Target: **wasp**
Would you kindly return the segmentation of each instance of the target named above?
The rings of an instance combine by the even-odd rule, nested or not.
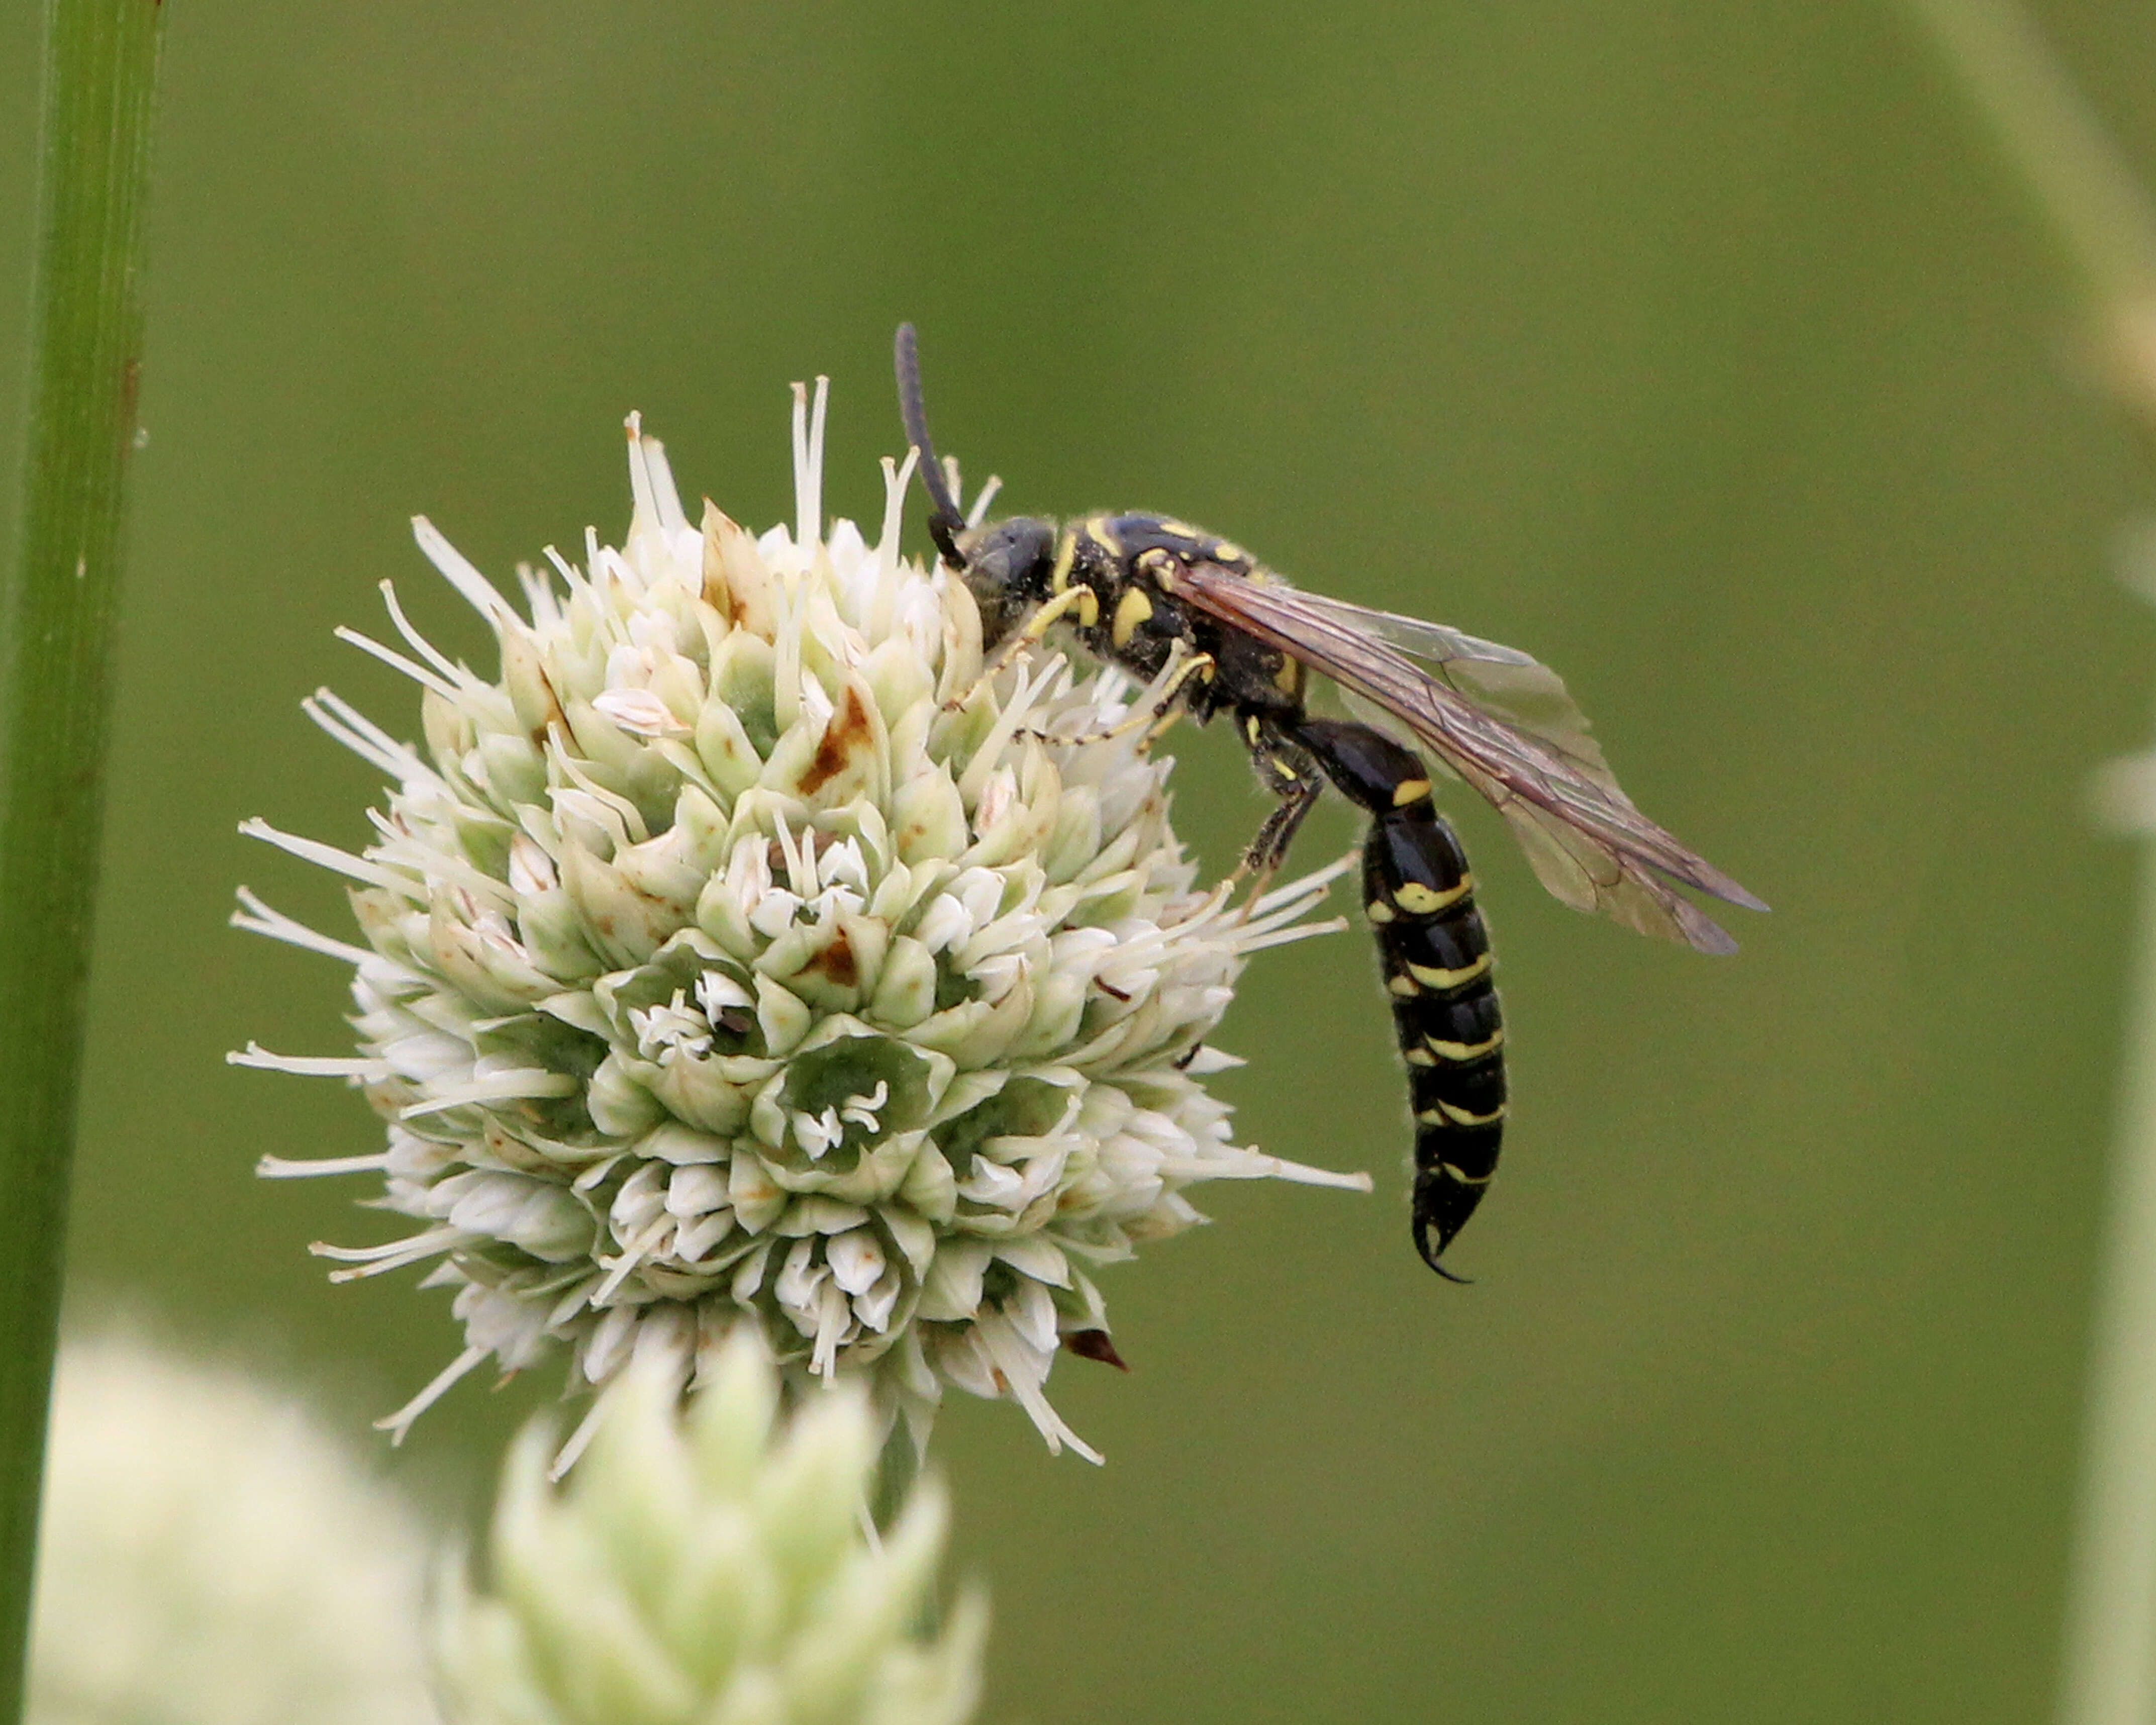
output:
[[[1440,625],[1298,590],[1234,543],[1168,516],[1103,512],[1065,523],[1026,516],[972,526],[929,437],[913,326],[896,333],[896,365],[901,413],[932,506],[927,527],[944,565],[963,578],[981,611],[989,675],[1060,624],[1091,654],[1161,691],[1137,719],[1157,735],[1177,718],[1230,717],[1275,804],[1243,857],[1239,874],[1268,880],[1327,783],[1368,818],[1361,856],[1363,897],[1408,1076],[1415,1130],[1412,1232],[1423,1260],[1452,1281],[1440,1257],[1480,1203],[1498,1161],[1507,1107],[1504,1034],[1488,936],[1464,849],[1435,804],[1427,757],[1485,798],[1504,818],[1544,886],[1564,903],[1711,954],[1734,952],[1735,941],[1676,886],[1753,911],[1768,906],[1643,814],[1624,793],[1561,678],[1525,653]],[[1319,716],[1308,709],[1313,673],[1413,742],[1371,722]]]

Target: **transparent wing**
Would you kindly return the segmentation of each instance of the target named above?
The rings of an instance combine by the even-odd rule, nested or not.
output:
[[[1368,634],[1409,655],[1439,663],[1466,660],[1543,669],[1531,656],[1517,649],[1478,638],[1440,624],[1370,608],[1291,588],[1303,606],[1327,614],[1350,628]]]
[[[1524,654],[1440,626],[1303,593],[1270,578],[1259,579],[1203,562],[1176,573],[1174,591],[1200,610],[1265,640],[1399,721],[1503,814],[1545,887],[1569,906],[1604,913],[1641,932],[1684,941],[1706,952],[1730,952],[1736,943],[1720,927],[1666,884],[1671,880],[1743,907],[1766,910],[1765,904],[1640,812],[1619,785],[1584,716],[1558,675]]]

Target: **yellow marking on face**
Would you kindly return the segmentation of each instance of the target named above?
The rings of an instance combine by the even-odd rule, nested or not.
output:
[[[1291,783],[1299,783],[1300,774],[1284,760],[1276,756],[1270,757],[1269,764],[1274,773],[1282,778]]]
[[[1473,890],[1472,875],[1464,875],[1454,887],[1440,891],[1419,882],[1404,883],[1393,895],[1399,907],[1411,916],[1427,916],[1436,913],[1466,897]]]
[[[1436,1064],[1436,1058],[1425,1048],[1413,1048],[1404,1051],[1404,1057],[1407,1064],[1419,1067],[1430,1067]]]
[[[1077,546],[1077,536],[1067,529],[1062,535],[1051,577],[1051,593],[1057,594],[1063,593],[1067,586],[1074,563]]]
[[[1366,905],[1366,914],[1368,921],[1374,924],[1387,924],[1395,921],[1395,913],[1392,907],[1382,900],[1373,899]]]
[[[1138,628],[1153,615],[1153,605],[1142,588],[1133,586],[1126,591],[1117,603],[1111,624],[1111,642],[1117,649],[1127,645]]]
[[[1427,1035],[1424,1040],[1432,1055],[1450,1062],[1459,1063],[1480,1059],[1497,1049],[1503,1043],[1504,1033],[1501,1028],[1486,1040],[1473,1044],[1445,1040]]]
[[[1253,745],[1259,741],[1262,729],[1262,722],[1259,716],[1252,715],[1246,717],[1245,723],[1246,736]]]
[[[1388,979],[1388,988],[1394,996],[1404,999],[1413,998],[1422,991],[1413,977],[1404,973],[1397,973]]]
[[[1471,1176],[1455,1164],[1440,1164],[1440,1172],[1458,1183],[1472,1186],[1488,1185],[1493,1177],[1494,1170],[1478,1176]]]
[[[1492,954],[1486,952],[1466,966],[1450,969],[1408,963],[1407,971],[1418,983],[1433,989],[1447,990],[1460,987],[1479,978],[1491,968]]]
[[[1506,1104],[1501,1103],[1488,1113],[1478,1114],[1440,1100],[1438,1104],[1444,1122],[1463,1127],[1477,1127],[1496,1123],[1506,1117]]]
[[[1425,778],[1403,779],[1396,784],[1393,792],[1393,802],[1395,808],[1404,807],[1429,797],[1432,790],[1431,782]]]
[[[1300,660],[1285,655],[1272,677],[1276,687],[1291,696],[1300,693],[1302,683],[1303,667]]]
[[[1078,588],[1079,598],[1076,602],[1076,614],[1080,628],[1090,629],[1095,627],[1099,620],[1100,608],[1098,596],[1090,586]]]

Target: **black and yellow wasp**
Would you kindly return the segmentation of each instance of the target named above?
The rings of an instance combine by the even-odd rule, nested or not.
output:
[[[1161,689],[1155,721],[1230,714],[1276,805],[1244,856],[1243,872],[1267,879],[1327,781],[1371,819],[1362,853],[1364,896],[1409,1076],[1416,1130],[1413,1227],[1418,1249],[1431,1269],[1475,1209],[1496,1168],[1507,1105],[1502,1029],[1487,937],[1461,845],[1434,803],[1430,772],[1414,751],[1372,724],[1312,715],[1305,695],[1313,671],[1400,726],[1503,814],[1544,886],[1565,903],[1713,954],[1734,951],[1735,942],[1671,882],[1752,910],[1768,906],[1640,813],[1622,790],[1560,678],[1527,655],[1445,627],[1296,590],[1229,542],[1169,517],[1144,513],[1096,514],[1068,524],[1023,516],[970,527],[928,434],[912,326],[897,331],[896,360],[902,416],[932,507],[927,527],[945,564],[962,577],[980,607],[985,644],[1004,660],[1065,624],[1086,651]]]

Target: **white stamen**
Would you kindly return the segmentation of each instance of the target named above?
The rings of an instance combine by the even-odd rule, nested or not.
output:
[[[485,686],[469,670],[455,664],[441,653],[410,623],[399,602],[393,582],[385,578],[377,584],[388,612],[400,636],[417,653],[454,685],[481,688]]]
[[[1225,1154],[1163,1158],[1160,1164],[1163,1172],[1190,1178],[1244,1179],[1275,1178],[1297,1183],[1368,1193],[1373,1189],[1372,1178],[1367,1172],[1337,1172],[1301,1164],[1250,1149],[1236,1149]]]
[[[295,1056],[277,1055],[250,1041],[243,1050],[228,1051],[226,1056],[228,1065],[278,1071],[295,1076],[341,1077],[369,1082],[382,1081],[394,1076],[388,1062],[381,1059],[349,1056]]]
[[[969,1336],[995,1375],[1024,1408],[1055,1454],[1065,1445],[1096,1465],[1104,1465],[1104,1456],[1080,1439],[1061,1419],[1041,1392],[1040,1384],[1046,1373],[1047,1362],[1038,1360],[1019,1337],[1009,1318],[998,1310],[978,1317]]]
[[[359,649],[444,699],[454,703],[460,693],[454,685],[438,674],[360,631],[341,624],[333,632],[336,638]]]
[[[464,598],[490,624],[514,618],[513,609],[487,578],[450,544],[424,516],[413,517],[413,535],[420,550]]]
[[[558,1483],[573,1467],[598,1430],[605,1406],[603,1399],[595,1399],[593,1405],[557,1452],[547,1473],[550,1482]]]
[[[839,1117],[844,1121],[862,1127],[865,1131],[872,1133],[879,1130],[879,1112],[886,1105],[890,1092],[887,1081],[879,1081],[873,1091],[865,1096],[855,1096],[841,1109]]]
[[[258,1159],[254,1171],[258,1177],[270,1178],[293,1178],[382,1171],[388,1168],[389,1158],[387,1151],[369,1155],[305,1160],[265,1155]]]
[[[260,839],[300,859],[368,885],[386,887],[409,897],[424,898],[424,890],[419,884],[375,864],[329,845],[287,834],[272,827],[258,817],[241,823],[238,829],[243,835]]]
[[[804,552],[812,552],[822,542],[822,470],[829,379],[826,377],[817,377],[812,418],[807,387],[799,382],[793,384],[796,504],[795,544]]]
[[[317,1241],[309,1245],[311,1255],[357,1266],[331,1273],[329,1280],[335,1284],[388,1273],[457,1249],[477,1238],[464,1230],[444,1226],[429,1230],[405,1239],[369,1248],[343,1248]]]
[[[1304,923],[1267,932],[1255,937],[1246,935],[1236,938],[1233,943],[1239,953],[1248,954],[1317,936],[1345,932],[1350,926],[1345,916],[1335,916],[1320,922]]]
[[[556,1098],[575,1095],[583,1086],[571,1075],[526,1068],[512,1070],[454,1085],[439,1086],[443,1093],[422,1102],[414,1103],[399,1111],[399,1119],[412,1119],[477,1103]]]
[[[301,702],[302,711],[329,736],[357,755],[405,784],[424,780],[439,783],[439,778],[409,747],[396,740],[325,686]]]
[[[888,600],[898,566],[906,499],[908,485],[917,468],[919,451],[910,447],[902,463],[896,464],[888,456],[880,459],[886,489],[885,511],[875,554],[876,588],[882,608],[870,619],[870,632],[876,636],[888,633]]]
[[[389,1434],[393,1445],[400,1445],[413,1424],[430,1406],[457,1383],[488,1358],[490,1350],[476,1347],[468,1347],[414,1397],[398,1410],[374,1422],[375,1427]]]
[[[406,981],[419,981],[418,973],[381,957],[373,952],[323,934],[270,907],[249,889],[242,886],[235,893],[242,907],[228,919],[233,927],[257,933],[357,966],[377,966],[388,973]]]

